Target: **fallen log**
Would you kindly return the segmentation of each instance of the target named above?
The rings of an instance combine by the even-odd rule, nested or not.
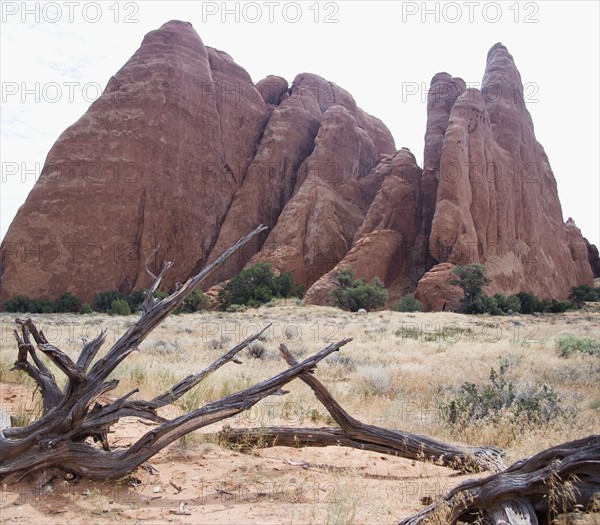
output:
[[[227,428],[216,437],[223,442],[241,444],[249,447],[266,446],[305,446],[320,447],[336,445],[378,452],[421,461],[429,461],[465,472],[477,472],[484,471],[499,472],[505,468],[501,455],[501,451],[494,447],[467,447],[446,443],[420,435],[398,430],[392,430],[362,423],[348,414],[312,373],[300,374],[300,379],[308,385],[339,426],[339,429],[290,428],[276,427],[241,429]],[[289,366],[297,366],[298,362],[282,343],[279,348]]]
[[[482,479],[468,480],[450,491],[441,501],[430,505],[417,514],[402,521],[398,525],[418,525],[428,523],[447,523],[451,525],[459,522],[472,523],[523,525],[548,525],[560,514],[572,512],[576,509],[600,510],[600,434],[552,447],[526,459],[518,461],[503,471]]]

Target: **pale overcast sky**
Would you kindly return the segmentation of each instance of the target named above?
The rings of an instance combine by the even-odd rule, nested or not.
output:
[[[426,118],[425,92],[434,73],[445,71],[476,87],[482,80],[488,49],[497,41],[506,45],[516,61],[525,86],[525,97],[535,125],[536,135],[548,154],[557,182],[565,219],[571,215],[590,241],[599,245],[599,47],[599,2],[591,1],[484,2],[377,2],[373,1],[297,2],[143,2],[28,2],[3,0],[1,27],[1,154],[2,164],[0,233],[2,237],[40,172],[48,151],[61,132],[83,114],[112,76],[138,48],[145,34],[172,19],[190,21],[206,45],[226,51],[257,81],[270,74],[283,75],[290,83],[299,72],[314,72],[348,90],[364,110],[382,119],[393,133],[398,148],[408,146],[421,162]]]

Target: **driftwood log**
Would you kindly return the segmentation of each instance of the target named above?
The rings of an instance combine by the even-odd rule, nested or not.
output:
[[[345,446],[441,464],[462,471],[492,471],[491,477],[466,482],[453,489],[442,501],[428,506],[401,524],[474,522],[517,525],[547,523],[555,512],[572,510],[577,505],[588,506],[600,489],[600,436],[595,436],[554,447],[505,469],[499,450],[493,447],[467,447],[445,443],[423,436],[364,424],[348,414],[312,374],[319,362],[352,340],[346,338],[298,363],[283,344],[280,349],[289,367],[280,374],[172,420],[166,420],[157,410],[174,402],[217,369],[235,359],[237,354],[260,336],[268,327],[243,341],[203,370],[187,377],[162,394],[149,401],[132,399],[137,389],[105,404],[101,401],[119,382],[108,377],[169,314],[179,307],[215,268],[264,229],[261,225],[165,299],[157,300],[153,296],[171,263],[166,262],[158,276],[152,275],[153,281],[145,299],[140,319],[101,357],[96,358],[105,340],[106,331],[92,341],[86,341],[76,361],[50,343],[30,318],[16,320],[19,329],[14,332],[18,348],[16,367],[33,378],[41,392],[43,401],[41,418],[29,425],[0,430],[0,482],[11,483],[35,474],[39,486],[60,475],[70,480],[74,476],[107,479],[120,477],[132,471],[175,440],[195,430],[229,418],[251,408],[268,395],[285,395],[282,387],[297,377],[306,382],[329,412],[340,428],[295,428],[227,429],[217,434],[221,441],[256,446]],[[112,450],[109,440],[110,428],[123,417],[136,417],[157,424],[128,448]],[[60,387],[45,359],[50,360],[67,378],[65,386]]]
[[[304,373],[299,376],[313,391],[318,400],[323,404],[340,428],[291,428],[273,427],[246,429],[236,429],[228,428],[218,435],[219,440],[249,446],[274,446],[319,447],[335,445],[373,451],[421,461],[429,461],[465,472],[482,471],[499,472],[505,468],[501,455],[501,451],[493,447],[465,447],[442,442],[421,435],[364,424],[347,413],[314,375],[310,373]],[[279,348],[290,367],[298,366],[297,362],[285,345],[281,344]]]
[[[459,522],[473,523],[523,525],[548,525],[559,515],[577,510],[600,511],[600,436],[596,435],[552,447],[524,460],[519,461],[503,471],[482,479],[468,480],[450,491],[441,502],[429,505],[416,515],[402,521],[399,525],[417,525],[430,522],[451,524]]]

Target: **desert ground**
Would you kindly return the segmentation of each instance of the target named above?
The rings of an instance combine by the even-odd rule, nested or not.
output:
[[[138,397],[148,399],[214,361],[235,344],[272,322],[263,338],[241,354],[241,364],[229,363],[165,411],[165,415],[176,416],[274,375],[286,367],[277,349],[282,341],[298,357],[306,356],[346,336],[354,340],[318,366],[316,375],[350,414],[366,423],[423,434],[446,441],[469,445],[494,445],[506,451],[506,465],[564,441],[600,433],[600,304],[588,304],[580,311],[534,316],[469,316],[452,313],[404,313],[385,311],[359,315],[332,308],[307,306],[289,301],[235,313],[210,312],[170,316],[114,374],[121,382],[111,396],[116,397],[138,386]],[[439,497],[468,476],[437,465],[341,447],[292,449],[280,447],[244,451],[220,444],[209,434],[222,430],[224,423],[233,427],[300,426],[331,426],[332,419],[307,386],[298,380],[288,384],[288,395],[267,398],[248,412],[194,433],[169,446],[142,468],[117,481],[58,480],[37,490],[32,482],[3,486],[0,501],[1,523],[46,524],[112,523],[255,524],[262,523],[392,524],[421,509],[425,500]],[[52,343],[73,357],[79,354],[82,337],[94,338],[103,327],[109,330],[104,352],[138,317],[50,314],[32,316]],[[0,408],[25,424],[40,412],[40,398],[31,379],[10,369],[17,353],[12,333],[15,314],[1,314],[2,342],[0,365]],[[454,423],[448,420],[448,407],[464,393],[463,384],[491,385],[491,370],[522,399],[538,402],[527,405],[505,407],[485,415],[459,413]],[[112,447],[128,446],[150,428],[134,419],[122,421],[108,438]],[[600,524],[600,515],[592,513],[563,517],[557,508],[556,523]]]

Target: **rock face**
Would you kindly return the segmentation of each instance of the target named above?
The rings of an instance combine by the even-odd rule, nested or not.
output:
[[[439,157],[439,177],[435,208],[429,240],[429,252],[435,260],[459,265],[473,262],[485,264],[492,282],[488,290],[513,293],[523,290],[532,292],[541,297],[566,298],[574,283],[592,284],[592,275],[581,233],[573,224],[564,224],[555,180],[544,150],[535,138],[531,118],[523,100],[521,79],[511,56],[503,45],[497,43],[489,52],[481,90],[465,89],[453,102]],[[436,139],[429,151],[440,151]]]
[[[584,242],[586,246],[588,254],[588,261],[591,267],[593,274],[594,279],[599,278],[600,276],[600,256],[598,248],[594,245],[590,243],[585,237]]]
[[[163,283],[168,290],[212,260],[227,246],[261,222],[275,228],[284,207],[288,218],[293,207],[309,205],[311,222],[327,217],[335,231],[323,231],[314,223],[296,273],[305,284],[329,264],[320,250],[333,238],[339,243],[337,257],[344,256],[364,215],[359,204],[347,206],[346,199],[359,198],[358,180],[378,162],[380,153],[395,152],[393,137],[381,121],[360,110],[349,93],[316,75],[298,74],[291,89],[282,77],[268,77],[255,85],[246,71],[227,54],[205,46],[190,23],[172,21],[145,36],[140,48],[110,81],[102,95],[75,124],[66,130],[50,150],[41,176],[12,223],[1,247],[1,300],[20,294],[55,297],[67,290],[89,302],[99,290],[117,289],[124,293],[148,286],[150,279],[145,271],[146,259],[158,248],[148,267],[156,273],[165,259],[177,261]],[[264,237],[222,268],[212,281],[232,277],[261,249]],[[339,160],[329,136],[345,141],[355,157],[346,161]],[[335,183],[344,185],[312,203],[312,196],[319,185]],[[271,243],[262,256],[273,251]]]
[[[163,284],[170,290],[262,222],[270,230],[223,265],[205,285],[217,285],[256,261],[270,261],[279,271],[291,271],[298,282],[306,287],[306,302],[328,304],[339,268],[352,267],[359,278],[381,278],[389,290],[391,303],[413,290],[429,310],[455,309],[461,292],[447,282],[454,265],[477,261],[486,265],[493,281],[488,290],[510,293],[525,289],[542,297],[565,298],[571,286],[592,283],[592,266],[598,272],[599,257],[571,220],[564,225],[556,185],[544,150],[535,139],[532,121],[523,101],[520,76],[506,48],[500,44],[491,48],[481,90],[467,89],[464,82],[445,73],[434,75],[428,97],[423,169],[417,165],[414,155],[404,147],[397,151],[392,136],[382,121],[365,113],[346,90],[314,74],[301,73],[289,84],[285,78],[271,75],[254,84],[247,72],[225,53],[205,46],[190,24],[173,20],[147,35],[136,53],[110,81],[101,97],[59,137],[49,153],[41,176],[11,225],[1,247],[0,300],[19,294],[55,297],[68,290],[89,303],[98,291],[117,289],[124,293],[149,286],[146,266],[156,274],[164,259],[176,261]]]
[[[391,300],[398,299],[402,294],[413,290],[422,274],[415,271],[415,261],[420,261],[423,256],[414,249],[419,234],[422,204],[421,186],[422,172],[410,151],[403,148],[392,157],[386,158],[363,179],[363,191],[367,196],[372,187],[379,187],[360,226],[356,231],[349,251],[336,265],[333,270],[322,276],[306,293],[305,301],[323,304],[327,302],[326,291],[335,286],[337,270],[348,266],[354,269],[356,276],[365,279],[368,283],[377,275],[389,290]]]
[[[170,287],[204,264],[238,188],[252,159],[268,118],[267,106],[246,72],[224,53],[206,48],[190,24],[182,22],[171,22],[147,35],[134,55],[109,82],[104,92],[80,119],[62,134],[49,152],[40,178],[12,223],[2,245],[2,298],[22,293],[32,296],[46,295],[52,298],[67,290],[89,302],[97,291],[115,289],[125,292],[149,286],[149,279],[144,269],[146,258],[159,246],[158,252],[150,263],[151,270],[159,270],[163,260],[175,258],[177,269],[167,276],[166,287]],[[244,96],[238,96],[234,91],[244,85]]]
[[[456,266],[450,263],[441,263],[434,266],[430,271],[426,273],[418,283],[415,293],[415,298],[422,302],[426,311],[455,311],[459,309],[460,303],[464,293],[460,287],[450,284],[449,281],[454,278],[452,271]]]

